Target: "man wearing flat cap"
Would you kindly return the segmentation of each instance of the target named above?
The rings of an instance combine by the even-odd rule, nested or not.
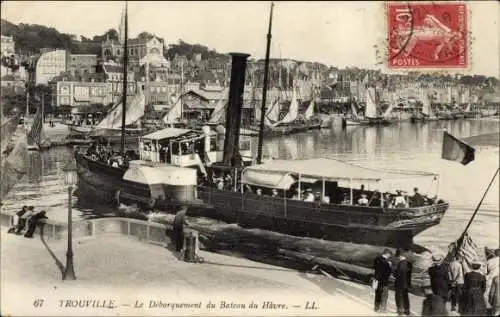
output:
[[[487,316],[487,311],[486,302],[484,296],[486,288],[486,278],[480,271],[482,264],[479,262],[473,262],[471,265],[471,271],[466,274],[464,279],[463,298],[463,302],[462,304],[463,310],[461,313],[462,316]]]
[[[449,266],[443,263],[443,259],[440,254],[436,254],[432,256],[433,264],[428,270],[429,278],[430,276],[431,287],[434,294],[442,297],[445,302],[448,301],[448,294],[451,286],[451,282],[449,276]]]
[[[389,249],[385,249],[382,254],[377,256],[374,260],[373,266],[374,272],[374,282],[375,294],[374,311],[383,313],[386,312],[388,296],[389,280],[392,271],[391,266],[389,259],[392,255],[392,251]]]

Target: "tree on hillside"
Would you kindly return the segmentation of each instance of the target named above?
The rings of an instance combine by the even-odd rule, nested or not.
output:
[[[117,30],[112,28],[111,28],[102,35],[93,36],[92,41],[100,43],[104,41],[109,37],[110,40],[114,40],[118,41],[119,39],[119,35]]]

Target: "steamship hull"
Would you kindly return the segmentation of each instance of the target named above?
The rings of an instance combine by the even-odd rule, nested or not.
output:
[[[76,161],[78,177],[78,190],[79,196],[91,199],[95,199],[100,202],[113,202],[116,198],[116,194],[120,189],[123,176],[127,169],[116,168],[102,162],[93,160],[85,155],[76,152],[74,155]]]
[[[142,208],[157,208],[164,211],[175,212],[184,206],[191,205],[200,205],[196,200],[194,185],[192,190],[186,188],[186,186],[181,186],[162,184],[148,184],[129,180],[123,178],[128,169],[113,167],[101,162],[93,160],[85,155],[79,153],[75,153],[75,157],[77,165],[78,181],[78,197],[84,200],[87,199],[104,204],[114,204],[120,202],[129,205],[134,204]],[[159,199],[157,195],[163,196],[163,199]]]
[[[248,193],[244,194],[219,190],[212,188],[203,188],[198,193],[198,197],[211,207],[213,211],[213,217],[229,223],[236,223],[243,227],[257,228],[296,236],[317,238],[326,240],[348,242],[363,244],[408,248],[413,244],[413,237],[432,226],[439,224],[448,207],[447,203],[424,207],[420,215],[405,215],[405,211],[395,209],[392,213],[383,214],[380,208],[366,207],[347,205],[324,205],[301,201],[287,200]]]

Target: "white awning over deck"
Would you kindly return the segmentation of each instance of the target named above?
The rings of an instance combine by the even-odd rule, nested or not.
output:
[[[321,158],[312,158],[314,159],[294,160],[276,160],[260,165],[255,165],[248,167],[243,171],[242,182],[253,185],[277,188],[284,188],[292,184],[299,179],[303,182],[314,182],[323,180],[328,181],[337,181],[341,186],[352,187],[358,187],[362,184],[368,185],[370,189],[370,183],[381,190],[398,189],[409,190],[417,185],[416,179],[424,179],[438,176],[437,174],[424,172],[380,169],[368,168],[333,159]]]
[[[352,179],[355,180],[378,181],[386,179],[413,179],[417,177],[422,177],[437,176],[437,174],[425,172],[378,169],[367,168],[338,160],[323,158],[312,158],[314,159],[294,160],[276,160],[263,164],[251,166],[246,169],[255,171],[275,173],[277,172],[299,174],[304,177],[319,179],[344,180]]]
[[[155,140],[160,140],[172,138],[181,136],[192,131],[193,130],[188,129],[174,128],[164,128],[166,129],[159,130],[143,136],[142,138],[144,139]]]

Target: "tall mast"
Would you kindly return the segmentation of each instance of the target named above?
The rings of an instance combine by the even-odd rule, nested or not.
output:
[[[184,70],[183,66],[184,64],[184,60],[181,60],[181,70],[180,87],[180,99],[181,103],[180,112],[180,116],[181,122],[183,119],[183,100],[184,82]]]
[[[263,135],[264,125],[266,110],[266,102],[268,83],[269,64],[270,50],[271,41],[272,35],[271,36],[272,24],[272,20],[274,3],[272,1],[271,6],[268,32],[267,37],[267,41],[266,54],[264,74],[263,93],[262,100],[261,117],[258,142],[258,152],[257,163],[260,164],[262,163],[262,157]]]
[[[125,5],[124,34],[124,38],[123,69],[123,84],[122,107],[122,115],[121,138],[121,151],[123,158],[125,155],[125,132],[126,116],[127,94],[127,79],[128,57],[128,9],[128,3],[126,0]]]

